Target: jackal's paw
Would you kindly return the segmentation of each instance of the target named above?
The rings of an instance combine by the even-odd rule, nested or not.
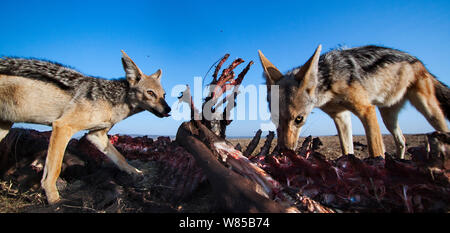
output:
[[[145,174],[140,170],[131,166],[125,171],[129,174],[135,176],[142,176]]]
[[[140,176],[144,175],[144,172],[136,168],[134,168],[133,174],[136,175]]]
[[[138,169],[133,167],[131,171],[132,172],[128,172],[130,173],[128,174],[132,176],[132,179],[133,183],[138,183],[145,179],[144,172],[142,172],[142,171]]]
[[[47,192],[46,190],[45,194],[46,193],[47,200],[49,205],[54,205],[60,202],[60,197],[58,192],[57,191],[55,192]]]
[[[48,204],[52,205],[56,204],[60,201],[60,197],[58,191],[56,187],[56,184],[52,185],[47,183],[44,181],[42,183],[41,181],[41,186],[44,190],[47,198]]]

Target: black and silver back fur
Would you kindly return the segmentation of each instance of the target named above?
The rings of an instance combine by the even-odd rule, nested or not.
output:
[[[401,62],[407,62],[411,64],[419,61],[417,58],[404,52],[394,49],[370,45],[366,46],[347,49],[336,49],[321,55],[319,59],[319,75],[318,80],[321,85],[318,86],[326,90],[331,89],[331,84],[339,80],[345,79],[349,84],[355,81],[362,81],[388,65]]]
[[[75,96],[84,97],[90,100],[105,99],[113,103],[123,102],[125,100],[129,86],[126,79],[110,80],[88,76],[86,76],[73,69],[58,63],[35,59],[13,58],[7,57],[0,60],[0,74],[23,77],[51,83],[68,92]]]

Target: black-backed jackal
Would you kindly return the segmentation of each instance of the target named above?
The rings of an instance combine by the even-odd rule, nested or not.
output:
[[[32,59],[6,58],[0,59],[0,141],[6,136],[13,123],[19,122],[43,124],[53,126],[41,184],[46,194],[49,203],[53,204],[61,200],[56,186],[56,181],[60,173],[64,153],[68,142],[75,133],[82,130],[88,130],[87,139],[110,158],[120,169],[133,174],[143,173],[128,164],[125,159],[108,140],[107,133],[116,123],[136,113],[147,110],[159,117],[166,117],[171,110],[165,100],[165,92],[160,83],[161,69],[151,75],[145,75],[123,51],[122,62],[127,78],[115,80],[108,80],[86,76],[74,70],[56,63]]]
[[[383,120],[387,128],[393,136],[396,145],[398,157],[403,158],[405,153],[405,140],[398,123],[398,113],[408,99],[416,109],[423,114],[430,124],[438,131],[448,132],[446,120],[450,113],[450,90],[446,85],[440,82],[428,71],[420,60],[406,53],[393,49],[375,46],[367,46],[348,49],[339,49],[320,55],[322,45],[319,45],[312,57],[302,66],[283,74],[259,51],[260,59],[264,70],[269,92],[271,85],[279,85],[279,113],[272,113],[272,118],[277,125],[278,144],[279,148],[295,149],[300,131],[312,109],[316,107],[321,109],[333,119],[337,129],[343,154],[353,154],[352,131],[350,113],[355,114],[361,121],[364,127],[368,143],[370,156],[384,156],[385,150],[377,120],[375,106],[379,108]],[[267,95],[270,104],[271,93]]]

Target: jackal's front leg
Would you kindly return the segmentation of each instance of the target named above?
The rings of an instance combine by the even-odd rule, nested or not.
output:
[[[92,131],[88,133],[87,138],[93,144],[110,159],[122,170],[130,174],[142,174],[142,171],[139,170],[128,164],[126,160],[116,148],[112,145],[107,136],[107,134],[108,130],[100,130],[96,131]]]
[[[343,155],[354,154],[352,135],[351,115],[349,111],[344,111],[339,113],[331,115],[330,113],[330,115],[333,119],[338,132],[341,148]]]
[[[56,185],[56,181],[59,176],[63,159],[64,153],[68,142],[73,135],[77,130],[72,127],[61,122],[56,121],[53,123],[53,127],[47,154],[43,175],[41,182],[41,186],[45,191],[47,199],[49,204],[53,204],[57,203],[60,199],[58,191]]]
[[[365,129],[367,141],[368,142],[369,154],[371,157],[380,156],[384,157],[384,153],[385,151],[381,133],[379,125],[377,121],[375,106],[369,106],[359,106],[358,107],[355,113],[360,119]]]

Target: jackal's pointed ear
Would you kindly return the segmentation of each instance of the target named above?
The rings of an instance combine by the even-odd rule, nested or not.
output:
[[[158,69],[155,73],[149,76],[147,76],[158,80],[162,77],[162,70],[160,69]]]
[[[312,92],[315,88],[317,84],[317,77],[319,65],[318,64],[322,47],[323,46],[319,45],[312,56],[299,70],[295,75],[296,80],[300,81],[300,86],[299,90],[307,90],[308,92]]]
[[[260,60],[262,64],[265,74],[267,82],[267,85],[272,85],[283,77],[283,74],[266,58],[260,50],[258,50]]]
[[[130,85],[134,85],[138,83],[143,75],[142,71],[141,71],[129,56],[122,50],[121,49],[122,55],[122,63],[126,74],[126,78]]]

